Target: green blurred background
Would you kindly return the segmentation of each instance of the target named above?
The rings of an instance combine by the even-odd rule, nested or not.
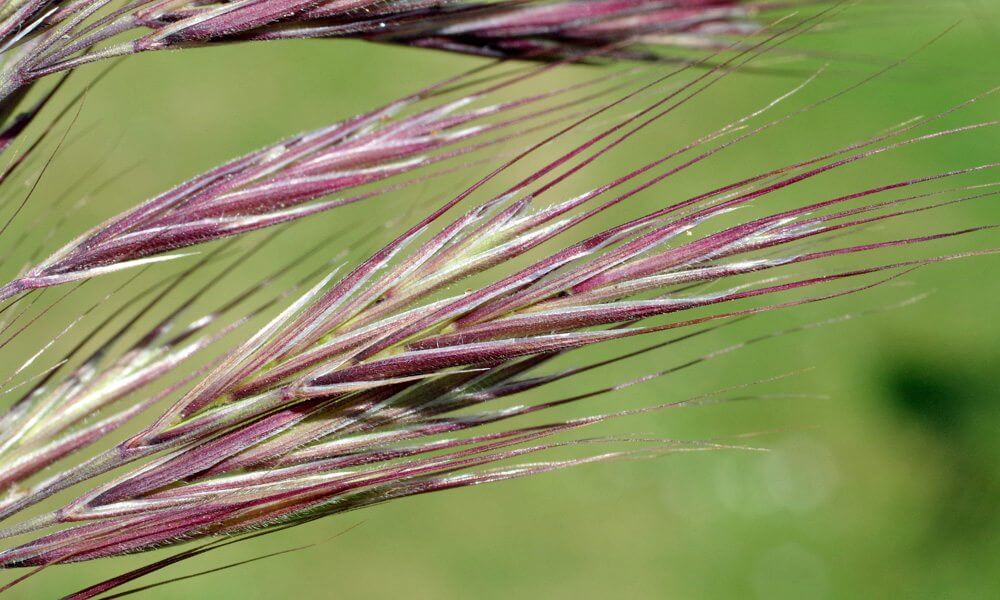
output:
[[[701,366],[564,411],[566,416],[665,402],[790,372],[797,375],[761,387],[773,399],[672,410],[607,426],[602,430],[730,441],[739,433],[775,431],[743,442],[770,448],[771,452],[712,452],[591,466],[525,480],[409,499],[226,548],[146,579],[180,576],[315,541],[311,548],[151,590],[148,598],[789,598],[1000,598],[1000,321],[995,317],[1000,289],[997,258],[985,257],[923,269],[896,285],[858,296],[750,320],[685,345],[576,380],[568,389],[588,389],[666,367],[754,335],[934,292],[913,305],[771,341]],[[476,59],[359,43],[313,41],[230,47],[143,56],[123,62],[88,96],[80,119],[89,144],[77,144],[60,158],[63,168],[45,181],[54,192],[85,170],[111,181],[65,230],[72,233],[228,158],[290,134],[351,115],[478,63]],[[720,158],[665,192],[646,196],[644,206],[837,146],[913,117],[946,108],[996,84],[1000,68],[1000,12],[993,2],[917,2],[845,13],[837,25],[795,45],[828,53],[833,64],[821,80],[827,92],[854,81],[913,50],[958,20],[957,28],[903,67],[757,144]],[[779,75],[740,74],[628,150],[634,165],[668,143],[688,139],[747,111],[796,84],[795,69],[819,64],[811,59],[775,64],[790,71]],[[996,160],[1000,136],[988,131],[911,148],[789,195],[797,203],[897,177],[921,175]],[[271,255],[274,265],[340,223],[377,223],[413,211],[413,202],[440,199],[441,188],[418,188],[315,219]],[[53,568],[16,589],[12,597],[49,597],[149,560],[138,558]],[[944,230],[999,221],[995,197],[920,216],[890,231]],[[974,106],[946,123],[958,124],[996,117],[996,100]],[[940,252],[997,245],[994,233],[934,246]],[[622,164],[606,164],[588,174],[590,185],[622,170]],[[594,69],[572,68],[557,75],[561,82],[592,76]],[[594,359],[626,346],[588,353]],[[354,259],[372,248],[358,242]],[[967,182],[990,182],[989,173]]]

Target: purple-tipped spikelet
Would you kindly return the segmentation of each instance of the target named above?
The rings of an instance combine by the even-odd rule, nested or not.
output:
[[[468,166],[478,153],[569,120],[578,111],[623,85],[602,78],[504,102],[470,106],[517,84],[537,79],[552,67],[540,67],[525,73],[513,74],[447,101],[437,98],[434,93],[445,87],[460,88],[471,73],[438,84],[378,109],[323,128],[286,139],[208,171],[93,228],[0,288],[0,302],[25,292],[182,256],[163,253],[291,221],[367,199]],[[381,186],[376,184],[450,160],[459,165]]]
[[[732,0],[510,0],[491,2],[468,0],[250,0],[207,3],[189,0],[134,0],[122,3],[99,0],[52,2],[45,0],[9,0],[0,10],[0,107],[24,86],[45,75],[104,58],[150,51],[245,40],[267,40],[297,38],[355,38],[502,58],[552,59],[574,55],[596,48],[638,41],[675,48],[702,48],[717,45],[724,39],[756,30],[755,13],[776,5]],[[641,58],[640,52],[621,50],[621,54]],[[119,41],[122,35],[130,35],[134,39]]]
[[[878,251],[971,234],[987,226],[848,244],[841,237],[857,229],[995,193],[992,184],[933,186],[997,167],[989,163],[883,183],[839,196],[803,198],[793,209],[767,208],[771,196],[903,147],[993,127],[993,121],[939,129],[938,122],[996,91],[848,145],[681,199],[665,200],[656,210],[595,232],[586,225],[677,175],[869,82],[870,77],[811,104],[769,117],[809,81],[760,109],[580,194],[567,195],[563,184],[646,128],[667,117],[725,77],[726,67],[708,70],[666,90],[663,82],[687,68],[681,67],[588,108],[445,203],[352,269],[296,282],[308,288],[252,335],[193,371],[181,366],[290,294],[267,292],[278,271],[172,336],[167,332],[180,313],[172,312],[131,347],[106,364],[103,346],[66,374],[41,380],[6,415],[0,445],[5,492],[0,517],[7,519],[62,491],[114,470],[112,481],[89,485],[55,511],[13,525],[2,534],[39,536],[0,553],[2,567],[42,566],[139,552],[186,540],[281,527],[416,494],[503,480],[620,456],[718,448],[716,444],[662,440],[556,437],[623,416],[677,406],[684,402],[527,427],[503,426],[514,419],[618,390],[718,356],[728,348],[636,380],[499,409],[496,403],[641,353],[681,343],[715,322],[851,294],[878,285],[916,267],[972,254],[940,255],[894,262],[869,258]],[[345,168],[398,173],[412,146],[421,154],[453,142],[481,112],[449,105],[382,124],[386,108],[237,160],[105,224],[41,265],[58,277],[100,269],[282,220],[301,203],[357,184],[340,182]],[[568,133],[597,123],[612,107],[644,103],[503,190],[475,200],[496,177]],[[541,372],[556,357],[589,345],[675,330],[676,336],[607,361]],[[155,406],[155,420],[106,451],[33,484],[27,478],[113,433]],[[808,19],[775,32],[726,58],[725,65],[741,66],[809,26]],[[599,442],[636,446],[564,460],[530,460],[531,455],[557,447]],[[830,258],[867,257],[861,266],[840,270],[824,266]],[[259,306],[234,317],[234,306],[260,292],[267,296]],[[731,224],[726,217],[754,205],[765,212]],[[490,116],[532,104],[527,100],[487,108]],[[146,392],[144,401],[123,407],[118,402],[134,392]],[[334,200],[301,210],[314,213],[342,201]],[[153,384],[170,380],[164,391],[152,393]],[[476,282],[466,291],[455,290],[459,281]],[[213,321],[226,324],[216,333],[206,329]]]

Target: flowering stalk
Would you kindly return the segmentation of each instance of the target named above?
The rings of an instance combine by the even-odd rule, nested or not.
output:
[[[59,385],[50,390],[54,370],[36,384],[12,409],[5,419],[5,433],[0,441],[0,452],[11,467],[2,479],[3,485],[14,486],[60,459],[93,444],[178,389],[175,385],[145,401],[114,413],[109,417],[82,429],[77,427],[83,417],[111,407],[129,395],[149,387],[216,343],[273,303],[273,299],[218,333],[188,342],[254,292],[249,290],[227,306],[195,321],[177,337],[166,336],[180,313],[172,313],[128,351],[101,371],[98,362],[108,354],[107,346],[99,348]],[[387,154],[395,158],[408,147],[397,138],[383,139],[385,130],[393,134],[411,129],[439,131],[512,109],[529,107],[538,102],[592,87],[593,81],[484,108],[454,112],[476,99],[520,81],[535,77],[552,67],[542,67],[497,83],[455,102],[418,112],[417,116],[400,119],[404,126],[372,125],[364,134],[378,133],[360,141],[348,140],[310,164],[340,164],[382,157]],[[110,221],[55,255],[84,256],[77,271],[64,279],[52,278],[47,283],[52,285],[123,267],[130,262],[141,261],[147,255],[163,251],[156,229],[130,236],[143,244],[130,246],[118,242],[129,237],[128,226],[154,213],[148,206],[160,202],[159,198]],[[209,200],[205,204],[226,204],[218,199],[234,189],[245,189],[254,178],[240,178],[246,162],[254,168],[258,156],[285,158],[283,152],[263,152],[253,154],[250,161],[234,161],[236,168],[224,167],[179,188],[165,195],[173,204],[155,208],[166,214],[179,217],[176,222],[158,227],[164,230],[178,229],[182,223],[214,223],[198,211],[203,205],[189,200],[189,189]],[[272,177],[262,193],[253,192],[260,210],[279,211],[297,189],[274,177],[274,173],[283,174],[290,164],[293,169],[305,162],[299,153],[266,174]],[[661,75],[618,98],[589,110],[550,139],[554,139],[594,119],[616,106],[650,90],[684,70],[680,69]],[[532,119],[558,112],[603,96],[611,89],[568,101],[475,129],[477,133],[527,123]],[[630,119],[597,136],[588,147],[678,96],[679,92],[660,100]],[[99,263],[103,239],[127,248],[117,262]],[[94,466],[86,463],[72,476],[58,478],[57,486],[66,486],[99,470],[109,468],[109,464]],[[2,505],[5,515],[19,511],[33,496],[19,498],[15,493]],[[129,322],[130,327],[177,285],[179,281],[160,294]],[[218,172],[228,173],[231,169],[234,175],[220,181],[227,186],[220,192],[210,186]],[[51,259],[28,272],[41,273],[56,261]],[[412,103],[429,94],[428,90],[397,104]],[[181,385],[189,383],[203,374],[198,372],[182,381]],[[15,376],[37,359],[37,355],[16,371]],[[753,53],[746,51],[733,57],[745,60]],[[259,290],[275,277],[270,277],[251,290]],[[42,485],[41,496],[50,493],[53,487]],[[14,282],[27,288],[25,275]],[[355,120],[369,123],[372,115],[365,115]],[[339,201],[320,204],[322,208],[339,205]],[[563,158],[546,168],[551,170],[567,159]],[[201,261],[199,266],[212,259],[214,253]],[[468,194],[463,194],[449,205],[454,205]],[[202,186],[201,179],[208,179],[210,183]],[[543,147],[544,143],[534,145],[533,150]],[[112,340],[125,333],[122,329]],[[345,128],[342,124],[329,129]],[[705,80],[705,74],[695,81]],[[203,240],[183,240],[189,243]]]
[[[505,102],[485,103],[480,102],[510,87],[538,78],[551,67],[540,67],[525,73],[516,73],[451,100],[441,99],[436,92],[447,86],[461,86],[470,75],[457,77],[356,117],[284,140],[231,161],[198,176],[93,228],[0,288],[0,302],[33,289],[43,288],[182,256],[161,256],[171,251],[296,220],[390,192],[453,171],[449,169],[378,187],[382,182],[450,160],[459,161],[482,151],[545,129],[573,117],[572,109],[585,107],[623,85],[601,78]]]
[[[618,217],[641,192],[664,189],[674,178],[861,87],[895,65],[821,99],[773,117],[820,73],[759,109],[575,195],[566,190],[621,146],[707,93],[734,72],[820,21],[815,18],[767,29],[707,59],[721,61],[710,69],[629,72],[608,86],[597,80],[500,102],[491,96],[560,67],[543,65],[473,83],[469,73],[368,113],[240,157],[109,220],[25,271],[0,291],[0,298],[165,259],[171,251],[226,238],[174,280],[152,286],[125,301],[129,312],[100,321],[57,365],[4,391],[27,388],[0,419],[0,519],[9,521],[0,538],[24,537],[0,552],[0,568],[35,567],[124,555],[191,540],[273,530],[407,496],[516,478],[601,460],[733,447],[713,441],[581,436],[585,428],[629,416],[728,397],[730,391],[638,409],[526,426],[513,421],[661,378],[801,327],[729,346],[628,381],[538,401],[527,394],[642,354],[674,347],[734,319],[857,293],[929,264],[993,252],[918,253],[922,246],[994,229],[987,225],[846,243],[843,236],[944,207],[996,196],[998,183],[967,180],[992,173],[999,163],[973,164],[820,197],[804,196],[790,209],[773,206],[773,196],[872,162],[898,149],[992,129],[999,121],[940,124],[974,102],[992,101],[999,87],[939,113],[917,118],[846,146],[686,197],[665,199],[645,215]],[[433,210],[346,273],[337,267],[343,252],[308,274],[292,275],[297,260],[323,252],[328,240],[190,318],[219,280],[189,292],[185,284],[235,249],[241,234],[288,222],[407,185],[390,179],[437,177],[424,168],[525,136],[532,143]],[[548,37],[561,8],[644,8],[660,3],[598,2],[502,3],[477,22],[450,3],[405,3],[409,11],[438,10],[474,27],[461,36],[521,41],[533,22]],[[276,33],[308,13],[273,14],[274,3],[248,2],[206,6],[166,1],[155,6],[176,11],[155,33],[183,24],[184,43],[204,41],[193,33],[221,26],[236,39],[262,27]],[[556,369],[555,360],[592,345],[676,331],[670,338],[607,360]],[[5,388],[104,302],[120,296],[140,271],[90,308],[7,377]],[[54,10],[52,29],[90,4],[51,5],[24,0],[4,7],[0,19],[26,11]],[[545,161],[540,152],[582,131],[586,139]],[[489,186],[530,161],[529,174],[498,192]],[[235,269],[266,248],[279,230],[226,265]],[[584,449],[584,457],[537,460],[534,455],[566,448]],[[135,577],[128,574],[79,593],[89,598]],[[599,19],[562,30],[587,32],[619,22]],[[909,250],[904,260],[870,258],[894,247]],[[42,502],[72,488],[55,510],[40,511]],[[10,126],[0,139],[16,139],[24,127]],[[851,268],[829,264],[853,258],[861,262]],[[114,442],[106,452],[90,450],[100,441]],[[614,217],[613,225],[596,227],[598,217]],[[378,3],[389,14],[403,3]],[[0,327],[4,336],[22,313]],[[340,230],[330,238],[348,246]],[[0,342],[5,347],[23,328]]]
[[[574,241],[570,237],[585,224],[684,171],[846,93],[848,89],[766,122],[761,117],[793,96],[797,89],[755,112],[580,195],[553,198],[565,182],[639,132],[703,93],[713,80],[701,76],[660,97],[549,162],[518,183],[449,218],[459,205],[520,157],[492,173],[427,216],[345,275],[329,274],[241,344],[221,357],[146,428],[95,458],[25,490],[13,490],[1,514],[11,516],[64,488],[117,468],[119,472],[111,482],[93,486],[57,510],[7,530],[9,536],[59,525],[63,528],[0,553],[2,566],[34,566],[120,555],[205,536],[222,536],[297,523],[410,495],[501,480],[624,455],[620,450],[576,459],[522,463],[529,455],[561,447],[602,442],[652,444],[642,455],[719,446],[663,440],[586,438],[566,442],[549,438],[637,412],[628,411],[483,434],[475,429],[604,394],[675,371],[683,365],[633,381],[563,398],[505,408],[489,406],[607,363],[536,374],[556,356],[590,345],[668,331],[834,298],[868,289],[920,266],[975,254],[939,255],[794,275],[795,267],[967,235],[992,228],[983,226],[849,245],[838,242],[844,233],[960,202],[995,196],[995,183],[928,189],[931,185],[997,168],[991,163],[883,184],[722,225],[724,215],[765,202],[775,194],[907,146],[995,127],[993,120],[940,130],[930,126],[974,101],[991,99],[995,90],[936,115],[920,118],[837,150],[705,191]],[[481,284],[457,294],[452,284],[473,277]],[[496,272],[515,262],[524,266],[512,272]],[[600,107],[578,119],[582,123],[601,112]],[[691,337],[685,334],[648,350]]]
[[[641,40],[664,46],[702,48],[718,44],[724,38],[756,31],[754,14],[773,5],[733,0],[558,0],[481,2],[467,0],[248,0],[207,3],[185,0],[132,0],[120,3],[103,0],[52,1],[20,0],[6,4],[0,15],[0,106],[26,85],[40,77],[105,58],[149,51],[237,41],[300,38],[355,38],[486,56],[547,59],[571,56],[594,48]],[[133,36],[129,41],[108,43],[124,34]],[[623,49],[622,55],[642,56]]]

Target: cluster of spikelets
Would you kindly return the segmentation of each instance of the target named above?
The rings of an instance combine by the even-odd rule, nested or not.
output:
[[[60,362],[29,379],[0,423],[0,518],[13,522],[0,535],[28,540],[0,552],[0,567],[45,566],[143,551],[193,539],[270,530],[411,495],[513,478],[610,458],[719,447],[711,443],[556,437],[623,416],[666,408],[677,403],[527,427],[504,423],[652,379],[671,370],[566,397],[497,408],[498,403],[597,368],[682,341],[716,322],[859,292],[920,266],[974,253],[886,262],[869,259],[853,270],[822,268],[825,260],[969,234],[987,226],[846,245],[842,235],[875,224],[996,193],[991,184],[936,185],[996,167],[988,163],[881,184],[840,196],[820,198],[731,224],[726,217],[778,193],[902,147],[997,125],[986,121],[945,129],[937,124],[969,104],[991,98],[995,89],[935,115],[915,119],[853,144],[679,199],[606,229],[587,228],[631,198],[873,80],[874,74],[819,100],[775,115],[810,79],[759,109],[579,194],[564,191],[595,163],[739,70],[820,22],[826,13],[758,28],[695,62],[598,75],[581,83],[505,100],[500,96],[520,85],[535,89],[566,62],[632,51],[623,42],[653,35],[716,46],[721,35],[744,31],[751,7],[723,1],[466,2],[254,1],[208,4],[184,1],[55,3],[27,0],[4,6],[0,34],[10,53],[2,149],[11,145],[54,96],[48,92],[16,116],[22,88],[39,77],[103,57],[166,47],[243,39],[349,36],[492,55],[558,59],[550,64],[466,73],[363,115],[287,139],[213,169],[103,223],[23,270],[1,289],[8,332],[22,315],[18,305],[34,291],[170,259],[195,261],[183,276],[137,296],[138,315],[95,325],[108,341],[84,352],[89,335]],[[196,271],[218,260],[231,246],[223,243],[197,261],[184,248],[286,223],[475,165],[483,165],[482,178],[445,201],[353,269],[324,267],[276,290],[290,267],[279,268],[198,318],[186,310],[213,286],[201,287],[124,350],[114,345]],[[554,358],[584,346],[676,330],[675,336],[613,359],[547,371]],[[529,460],[552,447],[610,441],[623,448],[564,460]],[[16,518],[71,487],[76,498],[38,517]],[[489,185],[530,161],[530,174],[498,192]],[[148,572],[142,569],[84,591],[86,598]],[[56,340],[44,344],[6,380],[25,375]],[[585,139],[543,161],[544,151],[580,132]],[[137,29],[151,31],[134,40],[102,49],[106,40]],[[266,318],[250,337],[235,339],[244,324]],[[122,433],[142,415],[154,417],[136,433]],[[507,157],[493,148],[524,144]],[[798,265],[811,265],[808,277],[793,274]]]
[[[749,33],[757,28],[752,18],[760,5],[736,0],[562,0],[547,2],[516,0],[495,2],[468,0],[249,0],[210,2],[186,0],[78,0],[66,3],[46,0],[9,0],[0,11],[0,45],[10,57],[0,81],[0,98],[41,77],[100,59],[149,51],[248,40],[270,40],[300,38],[355,38],[502,58],[554,59],[572,55],[584,49],[619,45],[643,40],[682,48],[718,45],[726,36]],[[635,51],[607,49],[606,56],[642,56]],[[134,38],[120,41],[122,35]]]

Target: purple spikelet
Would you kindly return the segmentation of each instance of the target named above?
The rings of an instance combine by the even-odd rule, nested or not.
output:
[[[168,252],[293,221],[367,199],[474,164],[486,150],[558,124],[575,114],[569,109],[595,103],[616,88],[599,79],[505,102],[483,102],[506,88],[538,78],[549,69],[542,67],[525,74],[512,75],[449,100],[435,98],[437,88],[462,84],[465,76],[454,78],[367,113],[281,141],[210,170],[91,229],[0,289],[0,302],[29,291],[185,256],[181,254],[163,256]],[[457,163],[437,171],[428,171],[434,164]],[[410,180],[402,176],[417,172]]]
[[[646,59],[657,55],[624,49],[624,45],[640,40],[668,48],[713,47],[735,36],[741,37],[759,28],[753,17],[760,9],[775,6],[734,0],[611,0],[506,1],[496,2],[421,0],[267,0],[215,3],[140,0],[117,6],[106,0],[88,0],[52,6],[43,0],[18,0],[0,14],[0,48],[6,49],[6,58],[0,58],[0,106],[21,88],[40,77],[100,59],[149,51],[234,41],[309,38],[355,38],[485,56],[540,59],[563,58],[589,52],[594,48],[621,47],[621,51],[604,55]],[[110,42],[124,34],[132,34],[133,40]]]

